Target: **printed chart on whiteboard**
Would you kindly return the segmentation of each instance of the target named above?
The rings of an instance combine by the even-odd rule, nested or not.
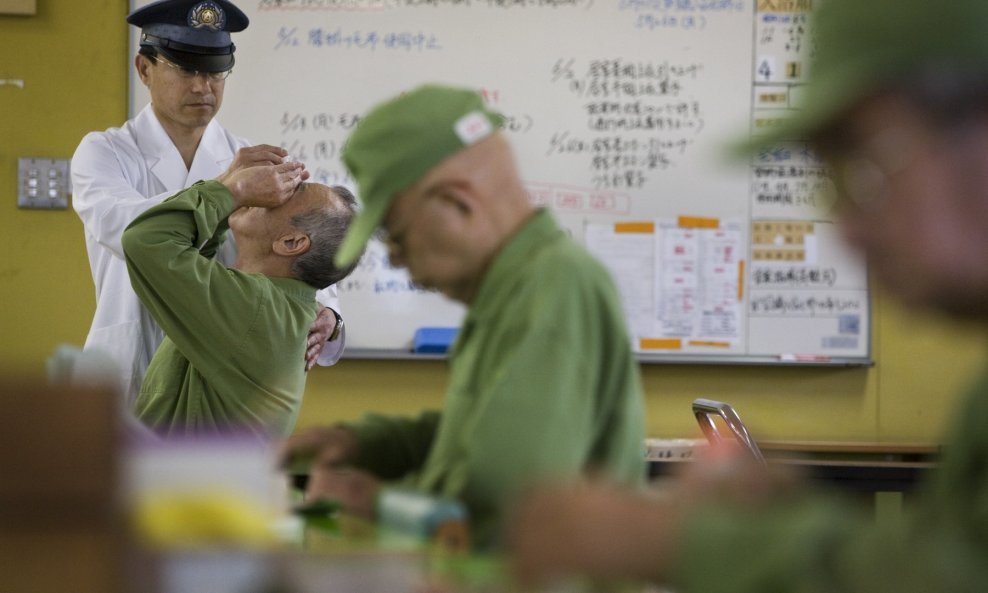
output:
[[[833,192],[823,163],[803,145],[797,142],[773,147],[755,156],[748,172],[747,215],[744,219],[702,219],[684,212],[676,219],[659,219],[609,224],[587,223],[586,245],[609,267],[619,286],[638,352],[693,355],[721,352],[727,360],[736,355],[788,362],[828,362],[837,359],[866,361],[870,350],[867,274],[862,263],[844,247],[836,233],[831,215]],[[760,1],[756,6],[752,79],[751,126],[753,133],[790,115],[797,106],[813,45],[809,2]]]

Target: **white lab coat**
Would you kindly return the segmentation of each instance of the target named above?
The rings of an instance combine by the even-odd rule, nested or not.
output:
[[[214,119],[206,128],[189,171],[180,154],[148,105],[133,119],[127,121],[123,127],[89,133],[84,137],[72,158],[73,207],[83,222],[88,255],[96,291],[96,311],[84,349],[97,349],[109,354],[119,367],[120,389],[130,403],[136,397],[148,365],[164,335],[132,290],[121,246],[121,236],[128,224],[144,211],[199,180],[215,178],[229,166],[239,148],[248,146],[247,141],[231,134]],[[342,354],[345,338],[342,334],[338,340],[327,343],[318,361],[322,365],[334,364]],[[320,303],[340,312],[335,285],[316,296]],[[231,265],[236,253],[231,241],[226,241],[219,253],[220,260]]]

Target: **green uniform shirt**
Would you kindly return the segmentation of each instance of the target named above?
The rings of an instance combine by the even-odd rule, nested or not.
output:
[[[552,477],[572,477],[592,469],[621,482],[638,484],[645,476],[642,448],[644,435],[643,399],[637,363],[633,355],[617,293],[605,269],[561,231],[547,211],[539,211],[495,258],[466,317],[450,356],[450,378],[442,414],[427,413],[416,419],[399,419],[370,416],[356,426],[361,444],[361,465],[389,478],[415,471],[414,486],[426,492],[461,499],[469,509],[475,543],[482,547],[492,542],[501,510],[519,488],[535,480]]]
[[[234,209],[232,194],[219,182],[211,181],[197,183],[137,217],[123,234],[123,246],[131,281],[137,295],[166,334],[148,369],[133,408],[138,419],[161,435],[223,431],[245,428],[266,435],[287,436],[294,427],[303,394],[305,376],[304,367],[307,333],[316,316],[315,288],[295,279],[269,277],[228,268],[211,258]]]
[[[673,589],[685,593],[762,593],[773,592],[826,593],[956,593],[988,590],[988,376],[978,383],[960,409],[933,480],[925,484],[914,506],[908,506],[900,520],[877,523],[858,509],[833,498],[791,501],[757,513],[707,507],[689,521],[682,563],[678,567]]]

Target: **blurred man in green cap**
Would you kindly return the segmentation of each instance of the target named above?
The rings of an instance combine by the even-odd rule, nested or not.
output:
[[[511,541],[516,572],[524,580],[540,580],[568,573],[662,581],[681,593],[850,592],[968,592],[988,589],[988,377],[976,381],[949,431],[941,466],[908,514],[880,524],[843,501],[776,487],[765,471],[732,456],[695,464],[690,473],[650,498],[606,484],[563,485],[532,494],[513,516]],[[830,166],[838,193],[838,216],[846,239],[865,256],[878,279],[904,302],[982,324],[988,319],[988,34],[988,3],[983,0],[826,0],[816,17],[817,53],[801,113],[747,145],[753,151],[786,140],[806,140]]]
[[[499,129],[503,117],[487,109],[477,92],[427,84],[379,106],[364,117],[347,143],[342,158],[356,181],[363,206],[336,257],[340,266],[350,262],[379,228],[394,265],[407,268],[412,280],[467,305],[469,310],[450,355],[450,376],[443,412],[428,412],[415,419],[369,416],[357,424],[306,431],[287,442],[284,457],[315,456],[306,495],[340,500],[349,511],[374,517],[382,480],[438,496],[460,499],[467,507],[476,546],[493,545],[501,510],[519,489],[535,479],[577,475],[591,469],[627,485],[638,485],[644,479],[642,390],[617,292],[604,268],[566,235],[548,211],[535,209],[516,169],[508,142]]]

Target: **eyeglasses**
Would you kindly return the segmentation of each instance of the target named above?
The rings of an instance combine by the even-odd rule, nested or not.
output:
[[[165,64],[177,71],[178,75],[183,79],[190,80],[201,75],[211,82],[219,82],[224,80],[232,73],[232,69],[218,72],[203,72],[186,68],[173,63],[163,58],[160,55],[156,57],[156,62]]]
[[[840,155],[833,154],[827,159],[831,164],[832,177],[840,192],[859,210],[867,211],[876,210],[887,200],[890,193],[890,179],[905,171],[919,156],[918,140],[903,130],[891,127],[871,138],[854,149],[842,151]]]
[[[395,259],[401,258],[405,253],[405,236],[411,226],[412,227],[428,208],[429,204],[435,201],[433,199],[444,190],[441,184],[428,189],[418,196],[412,205],[405,205],[406,219],[398,229],[388,229],[385,223],[377,228],[374,235],[386,248],[390,258]]]
[[[384,226],[380,226],[375,231],[373,236],[384,245],[389,257],[400,257],[404,250],[402,246],[404,231],[397,233],[390,233]]]
[[[398,229],[389,229],[384,222],[376,229],[374,235],[384,246],[389,256],[393,260],[399,258],[404,254],[404,243],[405,235],[408,229],[414,221],[420,210],[418,208],[409,210],[410,217]]]
[[[876,210],[887,199],[889,192],[889,174],[879,165],[875,161],[863,156],[855,155],[845,158],[832,160],[831,170],[833,180],[840,194],[847,198],[856,209],[865,211]]]

